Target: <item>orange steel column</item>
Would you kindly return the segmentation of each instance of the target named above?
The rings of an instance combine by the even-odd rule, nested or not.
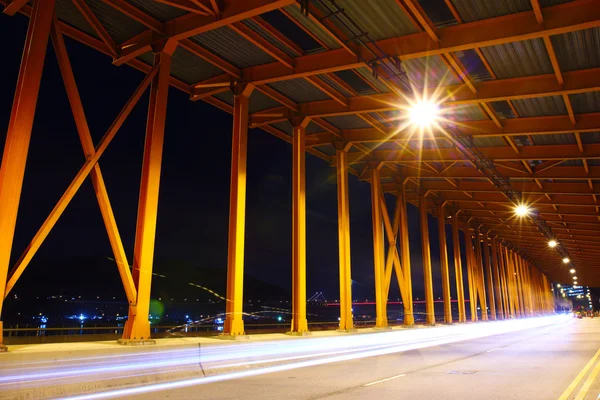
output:
[[[464,288],[462,268],[462,264],[460,248],[458,214],[454,213],[452,216],[452,228],[453,240],[454,258],[455,272],[457,296],[458,306],[459,322],[466,322],[466,312],[464,292]]]
[[[426,193],[420,193],[419,197],[419,201],[422,248],[422,254],[424,277],[425,296],[426,308],[426,323],[431,325],[435,324],[434,296],[433,292],[432,273],[429,235],[426,202]]]
[[[450,290],[450,282],[448,266],[447,245],[446,240],[445,223],[444,206],[442,204],[438,206],[438,231],[440,251],[440,264],[442,279],[442,283],[444,307],[444,323],[452,323],[451,297]]]
[[[178,44],[172,40],[167,40],[155,48],[154,63],[159,69],[151,84],[141,178],[133,262],[133,270],[132,277],[137,290],[137,302],[136,307],[130,307],[128,319],[124,328],[122,341],[146,341],[150,339],[149,311],[154,253],[159,190],[167,106],[171,63],[171,56]]]
[[[249,97],[255,87],[251,85],[238,84],[233,87],[234,100],[232,142],[232,153],[230,187],[228,250],[226,317],[223,334],[233,337],[244,335],[243,306],[244,260],[245,230],[247,146],[248,132]]]
[[[475,240],[476,248],[475,246],[476,256],[476,271],[478,291],[481,307],[482,320],[487,321],[489,317],[488,314],[485,285],[483,270],[483,265],[481,243],[479,231],[480,230],[476,229],[475,234],[476,239]]]
[[[491,265],[493,277],[493,288],[495,296],[495,303],[497,307],[498,313],[498,318],[505,318],[503,305],[503,301],[501,293],[500,284],[500,279],[498,257],[497,250],[496,237],[491,238]]]
[[[54,0],[34,0],[23,52],[5,143],[0,173],[0,318],[5,294],[5,290],[18,211],[21,192],[33,122],[36,108],[40,84],[52,19],[54,14]],[[7,350],[3,345],[2,324],[0,319],[0,351]]]
[[[397,194],[400,198],[396,200],[400,202],[399,213],[400,211],[400,227],[399,238],[401,253],[401,259],[406,291],[407,291],[404,304],[404,325],[409,326],[414,326],[414,314],[412,288],[411,266],[410,257],[410,249],[408,229],[408,223],[406,207],[406,191],[404,183],[399,183],[399,186]]]
[[[516,274],[515,276],[517,284],[518,292],[519,303],[521,312],[521,316],[524,317],[527,315],[525,299],[521,270],[520,265],[520,255],[516,252],[514,253],[515,263],[515,270]]]
[[[497,319],[496,313],[495,298],[492,273],[492,268],[489,251],[488,238],[489,240],[487,233],[484,236],[484,244],[483,249],[485,265],[486,270],[487,290],[488,298],[489,300],[490,316],[493,321]]]
[[[381,216],[381,208],[380,203],[382,195],[380,181],[379,165],[370,165],[372,214],[373,232],[374,262],[375,296],[376,298],[376,327],[380,328],[387,327],[388,323],[386,310],[387,300],[383,285],[384,283],[384,265],[385,261],[384,248],[383,228]]]
[[[474,283],[473,268],[473,246],[470,231],[469,225],[465,223],[464,230],[465,242],[465,246],[467,266],[467,276],[469,292],[469,301],[471,316],[471,321],[477,321],[477,296],[475,287]]]
[[[353,323],[352,306],[351,275],[350,218],[349,213],[348,169],[347,152],[350,146],[350,143],[334,143],[336,148],[337,178],[338,223],[339,259],[340,308],[340,320],[339,329],[346,331],[354,329]]]
[[[305,179],[305,159],[306,155],[305,140],[305,129],[309,122],[307,118],[292,119],[293,129],[293,158],[292,223],[292,233],[293,237],[292,250],[292,316],[291,329],[290,333],[295,334],[303,334],[308,333],[308,327],[306,313],[306,202]]]

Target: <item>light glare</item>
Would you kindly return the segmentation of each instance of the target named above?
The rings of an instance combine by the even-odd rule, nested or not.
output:
[[[570,269],[570,273],[573,274],[577,271],[574,269]]]
[[[427,127],[434,123],[437,118],[439,110],[437,105],[435,103],[421,100],[412,106],[409,113],[410,122],[415,125],[422,127]]]
[[[568,264],[570,261],[571,260],[567,257],[563,258],[563,263]]]
[[[520,217],[524,217],[529,214],[530,210],[529,207],[523,204],[516,206],[514,210],[516,215]]]
[[[558,243],[554,240],[550,240],[548,243],[548,245],[551,249],[552,248],[556,247]]]

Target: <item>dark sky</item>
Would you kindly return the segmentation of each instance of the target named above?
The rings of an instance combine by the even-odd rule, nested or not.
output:
[[[204,268],[226,269],[232,116],[202,102],[192,102],[179,90],[170,88],[155,253],[155,270],[165,275],[187,276],[189,269]],[[246,274],[290,291],[291,283],[291,146],[259,129],[249,131],[246,242]],[[32,137],[13,252],[13,260],[17,259],[84,161],[81,149],[54,53],[49,45]],[[87,180],[37,254],[14,290],[23,296],[28,294],[27,286],[41,279],[50,292],[56,286],[75,294],[121,291],[116,268],[94,268],[85,260],[112,257],[111,252],[91,183]],[[307,155],[307,252],[308,295],[321,290],[328,299],[337,299],[338,288],[337,210],[335,172],[321,159]],[[144,76],[128,66],[114,67],[110,58],[66,37],[67,46],[94,141],[98,141]],[[146,95],[135,109],[102,158],[100,163],[128,257],[132,257],[147,103]],[[350,176],[352,269],[355,297],[374,297],[370,185]],[[4,37],[0,105],[1,147],[4,143],[28,19],[19,15],[13,17],[1,16],[0,37]],[[420,237],[417,209],[409,205],[409,221],[414,297],[421,297],[423,290]],[[436,219],[429,218],[435,297],[441,296]],[[451,244],[449,240],[451,278],[454,283]],[[397,287],[393,283],[391,297],[397,297]],[[393,209],[393,200],[390,196],[388,208]]]

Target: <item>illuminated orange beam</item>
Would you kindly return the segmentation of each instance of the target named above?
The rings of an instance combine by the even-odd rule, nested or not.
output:
[[[595,0],[579,0],[555,6],[545,8],[546,20],[544,27],[540,27],[531,13],[525,12],[437,29],[441,43],[434,42],[425,31],[400,37],[376,42],[389,56],[397,56],[403,59],[417,58],[525,40],[576,31],[600,26],[600,12],[595,5]],[[352,56],[344,48],[297,58],[297,64],[304,64],[304,59],[309,57],[316,67],[292,72],[280,65],[270,64],[248,68],[244,72],[246,81],[271,81],[293,79],[311,74],[324,73],[319,70],[321,65],[327,64],[333,70],[352,69],[359,59],[355,57],[346,58],[342,56]],[[368,61],[374,57],[369,53],[363,53],[361,60]]]
[[[468,105],[505,100],[521,99],[583,93],[596,91],[600,91],[600,68],[567,72],[564,74],[565,84],[560,86],[557,82],[554,75],[550,74],[530,77],[506,79],[483,82],[475,84],[476,93],[471,92],[466,85],[461,85],[443,88],[443,91],[453,93],[451,97],[441,103],[446,106]],[[393,93],[386,93],[367,96],[361,96],[348,99],[348,106],[343,106],[336,102],[331,100],[303,103],[301,107],[301,115],[306,116],[332,116],[366,112],[394,111],[409,105],[405,99]],[[303,68],[298,63],[296,68]],[[325,72],[330,72],[324,67]],[[244,77],[247,71],[243,71]]]
[[[8,294],[43,241],[49,233],[96,164],[118,131],[157,73],[157,68],[153,68],[149,74],[144,79],[119,114],[109,129],[95,148],[95,153],[87,159],[86,163],[82,166],[76,176],[40,228],[25,251],[19,259],[10,273],[6,288],[5,296]]]
[[[520,191],[525,194],[568,194],[566,195],[600,194],[600,184],[595,184],[595,190],[591,191],[587,184],[583,183],[550,183],[546,184],[543,190],[533,183],[518,183],[513,185],[515,189]],[[500,190],[490,183],[482,182],[458,182],[458,188],[446,182],[432,182],[422,181],[419,186],[424,190],[461,192],[464,191],[473,193],[478,192],[497,192]],[[397,188],[394,184],[386,184],[383,185],[386,192],[395,192]],[[414,185],[409,186],[414,188]]]
[[[91,178],[112,249],[129,304],[133,306],[136,302],[137,291],[133,281],[127,257],[121,239],[99,164],[97,163],[91,171]],[[95,152],[94,145],[71,66],[62,34],[58,25],[54,23],[52,27],[51,35],[60,69],[80,140],[86,158],[93,156]]]
[[[194,13],[197,13],[201,15],[214,15],[214,12],[203,5],[197,1],[189,0],[154,0],[154,1],[165,4],[170,6]]]
[[[294,63],[293,59],[259,34],[241,22],[237,22],[229,25],[229,27],[264,52],[280,62],[281,63],[288,68],[292,69],[294,67]]]
[[[579,152],[578,145],[563,145],[524,146],[520,148],[520,153],[516,154],[510,147],[483,147],[479,148],[485,158],[496,161],[546,160],[594,159],[600,158],[600,144],[590,144],[586,146],[583,153]],[[389,162],[441,162],[468,161],[469,158],[456,149],[448,148],[439,148],[435,149],[421,149],[419,154],[412,155],[400,150],[373,150],[368,157],[358,154],[350,153],[348,156],[350,163],[370,161]]]
[[[570,133],[575,129],[579,132],[595,132],[600,130],[600,112],[590,114],[577,114],[578,123],[573,125],[568,116],[556,116],[508,119],[503,121],[503,127],[499,128],[491,121],[487,120],[477,121],[466,121],[459,123],[460,134],[476,137],[492,137],[534,135],[542,135]],[[393,142],[410,140],[408,136],[404,135],[402,131],[398,132],[394,129],[387,130],[384,136],[377,129],[355,129],[341,131],[340,136],[343,141],[352,142]],[[334,138],[327,133],[318,133],[307,136],[307,145],[316,146],[330,143]],[[442,132],[434,131],[433,136],[422,138],[431,140],[445,137]]]
[[[271,11],[296,3],[295,0],[245,0],[243,1],[234,1],[230,2],[221,10],[218,20],[215,17],[203,16],[196,14],[188,14],[165,23],[164,31],[166,35],[178,40],[184,39],[192,36],[225,26]]]
[[[119,11],[128,17],[136,21],[145,26],[151,30],[158,33],[163,33],[163,24],[159,21],[124,0],[100,0],[108,5]]]
[[[84,0],[73,0],[73,3],[78,10],[92,28],[100,38],[106,45],[109,50],[111,51],[113,56],[117,56],[117,46],[115,42],[99,20]]]
[[[4,7],[3,13],[8,15],[13,16],[18,12],[22,9],[21,8],[25,6],[29,0],[13,0]]]

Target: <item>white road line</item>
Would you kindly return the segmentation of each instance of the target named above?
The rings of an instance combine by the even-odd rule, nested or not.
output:
[[[407,375],[405,374],[401,374],[395,376],[380,380],[365,384],[365,385],[362,386],[365,387],[373,385],[384,382],[398,378]]]
[[[491,349],[487,351],[485,352],[487,353],[492,352],[497,350],[500,348],[493,348],[495,349]]]

